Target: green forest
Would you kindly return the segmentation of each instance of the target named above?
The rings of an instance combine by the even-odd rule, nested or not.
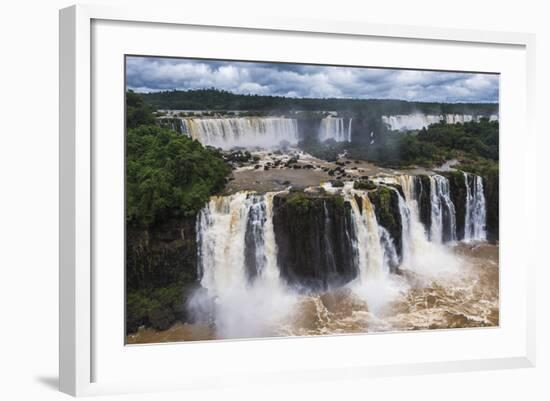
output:
[[[498,112],[498,104],[492,103],[452,103],[412,102],[401,100],[372,99],[312,98],[292,98],[277,96],[247,95],[233,93],[212,88],[208,89],[181,91],[176,90],[170,91],[146,93],[142,95],[145,102],[155,109],[194,110],[237,110],[269,112],[286,112],[296,110],[307,111],[326,110],[356,112],[368,110],[369,114],[377,115],[406,114],[417,112],[428,114],[470,114],[474,109],[477,114],[489,115]]]
[[[138,94],[127,92],[127,125],[126,150],[127,220],[130,225],[147,227],[153,224],[159,224],[172,217],[195,215],[214,192],[223,189],[229,169],[218,150],[204,147],[198,142],[168,129],[155,125],[151,109]]]

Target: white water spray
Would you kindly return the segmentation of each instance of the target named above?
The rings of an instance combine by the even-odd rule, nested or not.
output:
[[[402,187],[405,198],[403,199],[399,193],[401,220],[405,221],[403,231],[403,260],[401,268],[405,270],[409,270],[422,275],[428,280],[432,277],[436,277],[449,272],[455,272],[458,268],[458,262],[456,258],[448,248],[438,242],[433,242],[429,240],[427,231],[422,222],[421,224],[418,200],[423,190],[421,182],[418,177],[410,175],[399,175],[398,182]]]

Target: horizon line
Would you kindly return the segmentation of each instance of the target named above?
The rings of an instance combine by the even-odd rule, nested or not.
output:
[[[174,92],[185,92],[214,91],[223,92],[237,96],[248,96],[269,97],[286,99],[309,100],[343,100],[366,101],[397,101],[411,103],[423,103],[446,104],[499,104],[499,101],[491,101],[487,100],[483,101],[458,101],[454,102],[450,101],[434,101],[414,100],[410,100],[395,98],[362,98],[340,97],[327,97],[323,98],[303,97],[294,97],[279,95],[270,95],[250,93],[238,93],[213,87],[208,88],[186,89],[164,89],[144,91],[139,91],[139,89],[126,86],[126,91],[130,90],[136,93],[144,95]]]

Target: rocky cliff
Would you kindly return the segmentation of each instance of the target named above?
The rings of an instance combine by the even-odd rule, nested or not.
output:
[[[161,225],[147,229],[131,228],[127,229],[126,252],[126,262],[127,332],[134,332],[139,326],[144,325],[160,329],[166,329],[177,320],[186,320],[186,297],[197,284],[197,269],[196,265],[197,251],[194,217],[185,219],[172,219]]]
[[[288,194],[277,195],[274,199],[273,208],[273,223],[278,251],[278,262],[282,275],[286,281],[292,285],[315,290],[322,290],[332,287],[340,286],[356,277],[357,273],[354,261],[353,234],[350,205],[342,197],[325,195],[309,195],[303,192],[292,192]]]

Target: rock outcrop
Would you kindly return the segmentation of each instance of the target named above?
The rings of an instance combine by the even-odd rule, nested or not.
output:
[[[273,206],[273,223],[278,251],[278,263],[280,267],[282,276],[289,284],[311,290],[324,290],[331,287],[338,287],[355,278],[357,274],[353,244],[353,233],[351,217],[351,205],[340,196],[318,195],[309,195],[303,192],[293,192],[275,196]]]

